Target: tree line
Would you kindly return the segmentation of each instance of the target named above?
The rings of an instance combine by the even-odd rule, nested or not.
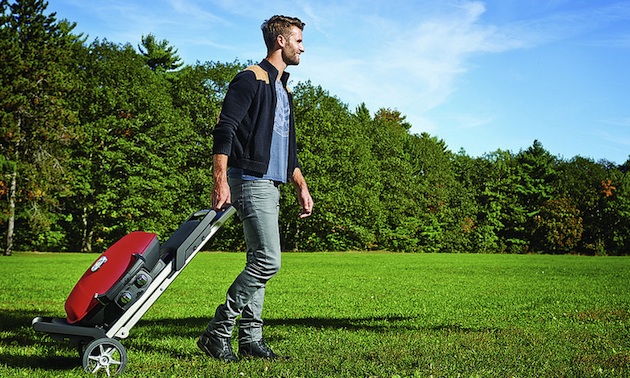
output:
[[[96,39],[92,41],[73,31],[76,24],[46,12],[47,3],[42,0],[0,0],[0,150],[0,227],[5,242],[4,255],[16,250],[100,252],[131,230],[155,231],[163,241],[191,212],[211,205],[212,171],[212,130],[230,79],[250,62],[208,62],[184,65],[169,42],[148,34],[137,47]],[[316,204],[313,216],[299,221],[297,204],[290,185],[282,187],[281,224],[283,249],[293,251],[385,250],[409,252],[525,253],[567,253],[630,255],[630,159],[621,165],[578,156],[567,160],[553,155],[538,141],[518,152],[499,150],[474,158],[462,151],[452,152],[443,140],[425,133],[413,135],[403,113],[386,107],[373,113],[363,104],[353,109],[321,87],[306,81],[293,84],[300,160]],[[225,226],[210,248],[241,251],[244,247],[239,225],[235,221]]]

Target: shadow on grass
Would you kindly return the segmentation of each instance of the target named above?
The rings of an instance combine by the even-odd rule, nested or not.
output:
[[[43,315],[25,310],[3,310],[0,314],[0,332],[4,335],[0,341],[0,365],[16,368],[42,369],[49,370],[71,370],[81,365],[80,358],[71,344],[60,343],[34,331],[31,325],[33,318]],[[76,353],[75,357],[60,355],[56,353],[62,349],[68,349],[68,355]],[[39,355],[33,352],[33,350],[44,351]]]
[[[15,368],[25,368],[63,371],[81,367],[81,360],[73,345],[69,343],[56,341],[44,334],[34,331],[31,325],[33,317],[50,314],[39,314],[26,310],[11,310],[0,313],[0,331],[5,335],[0,341],[0,363]],[[195,345],[196,340],[207,324],[209,318],[189,317],[187,318],[173,319],[141,320],[131,331],[130,338],[122,341],[126,348],[138,351],[160,353],[178,359],[190,357],[190,350],[197,352]],[[380,317],[350,318],[329,318],[313,317],[284,319],[278,318],[266,320],[266,326],[307,328],[384,333],[397,330],[410,331],[471,333],[493,331],[462,327],[458,325],[447,325],[429,326],[420,324],[416,316],[384,316]],[[189,339],[175,347],[152,341],[170,337]],[[280,336],[271,335],[269,342]]]
[[[418,317],[392,316],[385,316],[381,317],[351,318],[317,318],[313,317],[289,319],[279,318],[265,319],[265,326],[286,327],[298,327],[321,328],[341,330],[363,330],[376,332],[397,329],[415,330],[420,329],[416,323]],[[192,337],[197,337],[206,327],[210,317],[204,318],[164,319],[140,321],[137,325],[151,330],[150,332],[157,334],[164,332],[171,334],[176,331],[178,335],[186,335]]]
[[[323,318],[319,317],[293,318],[279,318],[265,319],[265,326],[280,327],[298,327],[322,329],[357,331],[384,332],[395,330],[418,331],[418,330],[431,331],[470,332],[476,332],[491,331],[491,329],[484,329],[463,327],[459,325],[438,325],[430,326],[419,324],[417,316],[383,316],[381,317],[347,318]],[[197,318],[146,320],[140,321],[137,326],[142,334],[160,337],[176,334],[181,337],[187,337],[196,338],[205,329],[210,318]]]
[[[393,316],[385,316],[381,317],[349,318],[313,318],[313,317],[293,319],[273,319],[265,321],[266,325],[281,326],[306,327],[312,328],[341,330],[383,332],[399,329],[414,330],[419,328],[413,323],[417,321],[417,317]]]
[[[431,326],[419,324],[417,316],[385,316],[381,317],[351,318],[312,318],[290,319],[274,319],[264,322],[268,325],[308,327],[328,329],[358,331],[387,332],[394,330],[413,331],[445,331],[462,333],[473,332],[483,332],[492,331],[495,329],[463,327],[457,324],[439,325],[435,325]]]

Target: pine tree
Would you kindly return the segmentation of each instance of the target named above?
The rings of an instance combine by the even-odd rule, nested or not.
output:
[[[65,144],[73,137],[72,128],[77,115],[69,109],[65,97],[76,83],[72,79],[70,64],[72,46],[78,43],[78,38],[69,34],[74,26],[66,22],[58,23],[54,14],[44,15],[48,3],[42,0],[22,0],[12,3],[7,0],[0,0],[0,32],[0,148],[3,157],[1,186],[3,195],[7,197],[8,207],[5,211],[6,231],[6,242],[5,255],[10,255],[14,247],[14,239],[18,218],[23,218],[36,231],[43,243],[50,236],[52,222],[47,208],[53,206],[57,196],[63,192],[64,173],[61,169]]]
[[[141,53],[145,58],[148,65],[153,71],[162,72],[171,71],[180,68],[183,64],[180,58],[177,54],[177,50],[170,46],[167,40],[158,41],[152,33],[146,36],[142,36],[142,43],[138,47]]]

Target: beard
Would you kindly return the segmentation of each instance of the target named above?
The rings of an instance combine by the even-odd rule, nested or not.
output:
[[[300,62],[300,56],[299,52],[295,49],[291,48],[292,49],[284,50],[282,52],[282,56],[283,60],[288,66],[291,65],[298,65]]]

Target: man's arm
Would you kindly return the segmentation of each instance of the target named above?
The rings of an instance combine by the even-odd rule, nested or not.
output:
[[[257,90],[257,80],[254,72],[250,70],[239,72],[231,82],[227,93],[224,99],[220,115],[219,120],[212,133],[214,141],[213,146],[213,174],[214,182],[212,194],[212,208],[218,211],[231,205],[230,190],[227,178],[227,165],[228,157],[232,149],[233,138],[235,138],[236,131],[247,112]]]
[[[298,201],[302,208],[302,209],[299,215],[300,218],[306,218],[312,214],[313,206],[313,201],[308,188],[306,181],[303,176],[300,168],[295,168],[292,177],[292,181],[295,188],[296,188]]]
[[[212,207],[215,211],[219,211],[231,205],[230,190],[227,178],[227,168],[228,156],[223,154],[213,154],[213,175],[214,183],[212,193]]]
[[[246,115],[255,95],[257,91],[257,82],[253,71],[241,71],[231,82],[223,102],[218,122],[215,126],[212,132],[214,142],[213,145],[213,154],[217,154],[230,155],[232,148],[232,142],[235,137],[237,129]]]

